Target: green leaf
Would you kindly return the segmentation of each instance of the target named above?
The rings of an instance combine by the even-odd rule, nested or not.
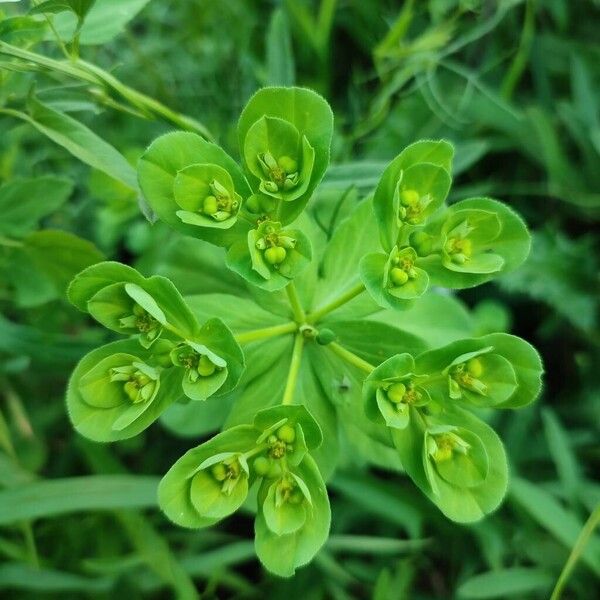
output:
[[[29,115],[21,114],[21,118],[29,123],[53,141],[64,148],[78,159],[92,167],[102,171],[133,189],[137,189],[135,172],[127,160],[116,149],[78,121],[67,115],[48,107],[35,98],[30,96],[28,103]]]
[[[258,513],[255,523],[255,546],[258,557],[263,564],[270,572],[283,577],[291,577],[297,568],[302,566],[311,560],[328,538],[331,514],[325,485],[314,461],[307,455],[297,469],[297,474],[305,483],[310,493],[312,500],[312,505],[305,505],[306,519],[303,525],[295,532],[283,535],[278,535],[269,530],[262,510]]]
[[[82,358],[71,375],[67,390],[67,408],[71,422],[78,432],[89,439],[100,442],[109,442],[133,437],[151,425],[169,405],[181,398],[180,385],[180,376],[175,369],[168,369],[160,372],[160,386],[154,397],[139,405],[129,404],[123,382],[110,380],[110,368],[124,366],[133,363],[124,360],[124,355],[130,355],[151,366],[156,366],[156,357],[149,351],[144,349],[134,340],[124,340],[105,345],[92,351]],[[95,403],[90,405],[90,398]]]
[[[127,25],[145,6],[149,0],[120,0],[117,8],[112,0],[96,0],[87,15],[80,32],[80,44],[87,45],[98,45],[107,43],[123,31]],[[61,13],[54,18],[54,25],[62,39],[72,39],[77,26],[77,20],[73,14]]]
[[[451,430],[456,427],[456,433],[469,444],[475,453],[471,459],[476,473],[465,471],[465,464],[456,472],[453,466],[451,471],[435,472],[434,459],[429,455],[430,449],[426,446],[428,434],[424,421],[415,413],[416,409],[412,408],[408,427],[402,430],[392,429],[392,437],[406,472],[426,496],[451,520],[462,523],[468,523],[478,521],[496,509],[506,494],[508,479],[508,469],[503,445],[496,433],[489,426],[469,412],[456,408],[450,413],[444,413],[436,416],[435,423],[442,423]],[[452,450],[452,458],[446,459],[453,462],[457,453]]]
[[[524,594],[531,594],[535,592],[546,592],[551,586],[554,579],[552,574],[542,569],[536,568],[514,567],[479,574],[472,577],[460,585],[457,591],[459,598],[478,600],[497,598],[508,598],[514,596],[523,597]]]
[[[572,548],[576,542],[583,525],[574,513],[565,509],[554,497],[540,486],[521,478],[513,477],[511,481],[509,495],[512,503],[516,504],[538,523],[541,527],[547,531],[567,549]],[[581,561],[592,569],[597,576],[600,574],[600,539],[596,536],[590,539],[582,555]]]
[[[333,116],[327,101],[311,90],[294,87],[289,88],[267,87],[260,90],[249,100],[240,117],[238,125],[238,136],[240,148],[245,148],[247,137],[252,126],[265,116],[289,122],[298,132],[301,139],[305,138],[314,151],[314,165],[310,177],[310,182],[302,197],[281,206],[277,217],[285,224],[293,221],[302,211],[312,193],[322,178],[328,166],[331,140],[333,128]],[[258,180],[253,177],[253,185],[257,188]],[[245,168],[252,171],[246,163]]]
[[[412,164],[406,161],[406,156],[402,152],[386,169],[375,191],[373,202],[373,207],[379,227],[382,246],[388,252],[397,244],[401,228],[406,225],[413,226],[422,224],[442,206],[450,188],[451,178],[447,170],[440,166],[424,162]]]
[[[297,229],[281,229],[280,224],[269,221],[265,221],[259,225],[258,229],[249,231],[247,240],[241,240],[233,244],[229,249],[227,255],[227,263],[228,267],[252,284],[268,291],[276,291],[283,288],[294,278],[307,268],[312,259],[312,247],[310,241],[303,232]],[[278,241],[276,245],[272,247],[267,244],[265,249],[265,240],[272,236],[277,236]],[[273,250],[283,250],[282,255],[270,260],[269,253]],[[292,247],[284,247],[285,239],[292,240]]]
[[[37,226],[41,219],[51,214],[67,201],[72,191],[73,187],[72,181],[66,179],[52,176],[42,176],[42,177],[22,179],[13,179],[0,187],[0,212],[2,219],[0,226],[0,233],[10,236],[21,237]]]
[[[226,507],[226,510],[217,512],[219,516],[211,517],[200,513],[197,507],[204,508],[206,499],[205,494],[213,494],[214,490],[207,483],[207,478],[212,476],[207,472],[201,472],[202,464],[209,459],[227,453],[245,452],[254,447],[258,432],[253,427],[241,425],[224,431],[205,443],[190,450],[174,463],[160,483],[158,493],[159,505],[168,518],[179,526],[190,528],[199,528],[209,526],[237,509],[244,499],[236,495],[233,503],[225,492],[211,496],[213,505],[217,508]],[[247,475],[242,475],[242,481],[238,481],[233,491],[240,486],[244,497],[247,492]],[[193,484],[199,473],[201,478],[200,484]]]
[[[369,200],[365,200],[356,206],[350,215],[336,227],[330,240],[325,249],[319,268],[319,276],[312,308],[324,305],[338,297],[347,289],[359,281],[356,266],[365,254],[379,250],[377,227],[372,208],[372,204]]]
[[[295,67],[291,35],[286,14],[281,8],[273,10],[267,31],[266,44],[267,84],[274,86],[293,86],[295,81]]]
[[[110,261],[106,261],[93,265],[88,268],[83,270],[74,277],[69,286],[67,293],[70,302],[80,310],[84,312],[88,311],[88,303],[95,294],[105,287],[115,283],[121,283],[126,282],[135,283],[139,285],[144,283],[144,277],[131,267],[121,263]]]
[[[175,199],[174,186],[178,173],[192,165],[203,164],[215,165],[225,170],[231,178],[235,192],[245,199],[249,196],[250,190],[244,176],[235,162],[222,148],[206,141],[196,134],[185,132],[174,132],[162,136],[156,139],[142,156],[138,164],[138,174],[139,184],[148,203],[160,219],[176,230],[187,235],[204,239],[216,244],[226,246],[234,242],[247,231],[248,226],[238,221],[235,225],[226,230],[207,229],[184,223],[177,214],[180,208]]]
[[[43,2],[30,8],[29,14],[38,14],[49,13],[54,14],[66,11],[71,11],[77,16],[79,20],[83,20],[92,7],[96,0],[46,0]]]
[[[467,215],[469,210],[475,215],[495,215],[500,228],[498,234],[491,233],[491,221],[482,222],[481,226],[490,236],[475,239],[473,246],[477,247],[477,258],[487,260],[486,264],[476,265],[474,272],[459,271],[455,269],[451,270],[445,266],[439,254],[432,254],[418,260],[417,265],[428,272],[432,284],[459,289],[476,286],[501,275],[512,271],[519,267],[527,257],[530,251],[531,239],[525,224],[519,216],[503,203],[487,198],[472,198],[455,204],[424,228],[429,233],[436,236],[445,234],[444,227],[458,213]],[[468,238],[478,235],[476,228],[474,234],[467,234]],[[487,264],[493,260],[492,266]],[[470,264],[467,259],[465,266]]]
[[[19,521],[50,517],[73,512],[122,509],[127,508],[152,508],[156,506],[156,491],[159,478],[147,476],[115,475],[96,475],[35,482],[17,487],[0,491],[0,525],[8,525]]]
[[[58,294],[62,295],[75,274],[88,266],[103,260],[104,256],[93,244],[65,231],[51,230],[40,230],[28,234],[23,240],[23,246],[19,249],[20,259],[26,261],[31,267],[28,273],[29,283],[37,283],[36,280],[48,283]]]
[[[490,388],[490,396],[488,400],[471,395],[465,400],[487,403],[495,408],[516,408],[524,406],[534,401],[540,393],[543,368],[539,355],[532,346],[520,338],[508,334],[498,333],[476,338],[456,341],[444,347],[420,354],[416,360],[418,373],[432,375],[443,372],[450,367],[455,360],[460,358],[463,363],[469,357],[463,359],[463,355],[485,351],[501,357],[510,363],[516,376],[516,390],[512,383],[512,373],[506,371],[505,363],[503,361],[502,371],[494,374],[493,369],[489,372],[492,378],[489,382]],[[430,391],[444,402],[448,402],[448,380],[445,378],[431,384]],[[512,385],[514,391],[507,395],[508,387],[504,391],[498,390],[499,394],[494,401],[493,380],[498,376],[497,383]],[[480,379],[486,384],[485,370]],[[485,362],[484,355],[480,359]],[[494,358],[494,365],[498,362]]]

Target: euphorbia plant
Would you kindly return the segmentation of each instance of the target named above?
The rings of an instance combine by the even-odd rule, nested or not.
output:
[[[539,393],[542,368],[537,352],[524,340],[501,332],[480,337],[443,333],[445,321],[452,318],[452,298],[433,292],[432,287],[471,288],[517,267],[528,255],[530,240],[524,223],[509,207],[489,198],[466,199],[448,206],[453,148],[447,141],[420,141],[406,148],[387,167],[373,195],[356,204],[338,227],[323,228],[308,204],[328,166],[333,119],[327,102],[312,91],[298,88],[265,88],[256,93],[243,111],[238,126],[241,166],[218,146],[190,133],[176,132],[159,137],[139,160],[139,182],[146,199],[158,217],[180,232],[226,248],[226,266],[245,280],[249,292],[238,297],[210,293],[184,298],[169,280],[159,276],[145,277],[130,267],[112,262],[98,263],[78,274],[69,288],[70,301],[108,328],[128,337],[97,349],[83,358],[71,377],[66,401],[75,429],[95,441],[112,441],[133,437],[160,418],[168,425],[174,410],[194,421],[209,405],[222,416],[222,431],[182,456],[166,474],[159,487],[159,504],[169,519],[184,528],[210,527],[236,511],[256,492],[256,552],[271,572],[287,577],[312,559],[329,535],[330,510],[325,483],[340,460],[340,443],[367,462],[405,472],[443,513],[457,522],[472,522],[495,510],[506,492],[508,472],[504,448],[481,410],[519,408],[533,401]],[[321,198],[318,203],[334,224],[339,209]],[[418,312],[420,301],[431,308],[425,315]]]

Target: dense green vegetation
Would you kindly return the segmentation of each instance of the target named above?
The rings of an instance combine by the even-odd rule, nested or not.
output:
[[[0,1],[0,591],[8,597],[349,598],[595,598],[600,574],[598,461],[598,244],[594,226],[600,213],[599,4],[592,0],[446,0],[198,1],[133,0]],[[261,264],[264,273],[298,255],[288,275],[310,256],[302,242],[305,232],[312,243],[313,264],[298,280],[301,301],[314,313],[359,273],[368,289],[306,344],[295,402],[306,405],[321,426],[323,443],[308,416],[293,413],[294,432],[277,424],[279,441],[300,435],[313,458],[298,459],[304,502],[326,483],[331,507],[331,533],[314,559],[288,580],[268,573],[257,559],[253,539],[256,500],[246,501],[234,515],[208,529],[179,529],[158,509],[157,484],[182,455],[232,425],[243,436],[259,409],[292,401],[287,385],[292,335],[256,344],[254,329],[284,326],[289,312],[282,273],[260,279],[249,266],[263,259],[206,243],[234,248],[237,203],[217,218],[210,200],[201,216],[174,216],[165,208],[149,165],[182,161],[181,139],[200,151],[213,141],[243,165],[264,149],[247,134],[268,108],[243,108],[259,87],[296,85],[313,89],[329,103],[335,116],[329,166],[326,159],[327,109],[319,108],[320,124],[306,135],[317,158],[279,162],[289,180],[282,220],[287,232]],[[128,414],[119,426],[73,417],[73,386],[70,391],[71,424],[65,402],[67,382],[80,359],[89,352],[88,369],[108,355],[100,346],[114,341],[120,352],[151,359],[169,339],[123,340],[101,308],[91,307],[85,276],[66,293],[70,281],[87,266],[110,260],[133,266],[117,279],[151,313],[146,294],[162,294],[167,277],[181,294],[168,288],[168,309],[181,317],[179,330],[221,316],[245,350],[248,373],[235,375],[238,345],[227,337],[206,368],[226,369],[233,392],[205,400],[215,390],[183,383],[184,394],[196,401],[145,414],[143,427]],[[463,502],[429,493],[402,435],[382,439],[380,428],[406,426],[396,413],[385,412],[376,374],[391,368],[395,376],[470,364],[472,374],[493,359],[499,380],[513,392],[536,364],[529,346],[506,333],[517,335],[540,351],[545,369],[542,397],[528,383],[517,400],[508,393],[450,423],[479,431],[453,440],[487,448],[474,457],[475,468],[503,452],[486,421],[505,443],[510,479],[505,499],[501,481],[478,522]],[[398,234],[385,214],[385,188],[396,175],[385,166],[406,147],[421,139],[449,140],[455,156],[412,171],[415,188],[437,167],[431,212],[448,202],[448,216],[474,209],[497,212],[507,237],[489,277],[452,267],[452,276],[424,260],[401,294],[380,289],[378,276]],[[271,570],[288,576],[298,565],[278,564],[276,513],[260,509],[263,545],[259,559]],[[205,173],[192,169],[175,190],[187,212],[186,186],[204,184]],[[421,358],[389,358],[370,375],[363,399],[359,371],[403,351]],[[526,252],[526,233],[513,211],[527,222],[532,238],[532,253],[516,271]],[[277,422],[268,413],[253,422],[262,433]],[[424,230],[434,238],[448,231],[434,219]],[[170,354],[177,369],[187,360],[181,344]],[[211,194],[237,199],[227,180]],[[258,168],[251,174],[263,191],[274,193]],[[219,435],[215,451],[240,451]],[[305,291],[320,274],[314,306]],[[481,201],[458,204],[468,198],[491,196],[505,205]],[[384,310],[376,314],[364,299],[370,294]],[[155,405],[167,388],[147,390]],[[228,515],[245,500],[234,493]],[[154,381],[153,371],[143,367],[143,382]],[[482,406],[473,390],[462,399]],[[328,522],[328,507],[319,506],[321,523]],[[407,276],[394,274],[400,288]]]

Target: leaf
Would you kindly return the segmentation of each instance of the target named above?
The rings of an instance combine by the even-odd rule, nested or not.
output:
[[[333,128],[333,115],[327,101],[316,93],[308,89],[295,87],[286,88],[276,87],[267,87],[261,89],[252,96],[243,110],[238,123],[238,137],[240,148],[245,148],[246,139],[252,126],[265,116],[289,122],[298,130],[301,140],[304,136],[314,150],[315,156],[309,184],[305,194],[294,201],[284,203],[279,210],[279,218],[284,225],[294,220],[301,212],[315,188],[321,180],[329,164],[330,147]],[[253,177],[254,187],[258,186],[258,180]],[[245,169],[252,171],[246,163]]]
[[[47,13],[54,14],[66,11],[72,11],[78,18],[81,22],[83,20],[96,0],[45,0],[45,1],[32,7],[29,12],[30,15]]]
[[[224,169],[233,180],[235,191],[245,199],[251,194],[247,181],[234,160],[220,147],[204,140],[198,135],[188,132],[173,132],[157,138],[141,157],[138,166],[138,175],[139,183],[145,198],[157,216],[175,230],[190,236],[207,240],[218,245],[227,246],[236,241],[248,230],[248,225],[237,221],[231,228],[224,230],[205,229],[182,222],[176,213],[181,209],[175,200],[174,186],[177,175],[181,170],[199,163],[216,165]]]
[[[10,236],[21,237],[37,226],[41,219],[51,214],[66,202],[72,191],[73,185],[70,180],[52,176],[43,176],[35,178],[13,179],[0,187],[0,213],[2,217],[0,224],[0,233]]]
[[[275,86],[293,86],[295,81],[295,68],[291,36],[288,21],[285,13],[280,7],[272,12],[267,33],[266,44],[267,84]]]
[[[149,350],[145,350],[136,340],[130,339],[115,342],[96,348],[82,358],[71,375],[67,390],[67,408],[71,422],[77,431],[89,439],[99,442],[107,442],[125,439],[135,436],[152,424],[170,404],[182,398],[181,386],[181,373],[175,368],[164,370],[160,376],[160,386],[155,397],[141,406],[142,411],[133,415],[134,419],[125,421],[116,428],[115,426],[122,417],[127,407],[124,396],[116,386],[122,382],[107,383],[109,376],[108,370],[103,380],[95,378],[90,383],[83,378],[96,367],[105,364],[105,360],[121,354],[131,355],[150,365],[156,362]],[[82,393],[82,382],[93,386],[83,390],[88,393],[88,401],[95,389],[104,399],[108,397],[107,385],[114,389],[113,397],[118,397],[111,405],[98,406],[89,404]],[[137,410],[137,406],[133,404],[129,408]]]
[[[544,570],[537,568],[514,567],[480,574],[472,577],[460,585],[457,591],[458,597],[473,600],[499,598],[506,598],[514,596],[523,597],[524,594],[529,594],[548,590],[551,586],[554,578],[552,574]]]
[[[544,529],[548,531],[551,535],[569,549],[576,543],[582,524],[572,511],[565,510],[557,500],[540,486],[521,478],[513,477],[511,481],[509,495],[512,502],[516,504]],[[590,539],[581,559],[598,576],[600,572],[600,539],[596,536]]]
[[[80,45],[98,45],[107,43],[124,30],[127,25],[145,6],[150,0],[119,0],[118,5],[115,6],[114,0],[96,0],[87,15],[80,32]],[[77,26],[75,15],[63,13],[54,18],[54,25],[62,39],[72,39]]]
[[[348,288],[357,283],[359,279],[356,266],[364,254],[378,250],[377,227],[373,214],[371,202],[367,200],[360,203],[353,211],[347,219],[335,227],[334,233],[326,248],[319,266],[319,276],[312,308],[324,305],[338,297]]]
[[[48,278],[61,293],[65,290],[68,284],[76,273],[93,264],[102,261],[104,257],[93,244],[70,233],[56,230],[42,230],[31,233],[24,238],[23,251],[40,272],[42,276]]]
[[[120,509],[125,508],[156,508],[156,492],[159,478],[148,476],[114,475],[97,475],[40,481],[0,491],[0,525],[9,525],[21,520],[31,520],[50,517],[73,512]]]
[[[115,581],[110,577],[85,577],[77,574],[51,569],[35,567],[27,564],[6,562],[0,566],[0,589],[23,590],[31,592],[38,592],[46,594],[54,592],[61,592],[65,593],[72,592],[84,594],[103,594],[110,593]]]
[[[300,529],[292,533],[279,536],[270,531],[267,526],[262,512],[258,513],[255,523],[255,546],[258,557],[265,567],[271,572],[283,577],[289,577],[293,575],[298,567],[302,566],[310,561],[326,541],[329,533],[331,514],[326,488],[316,465],[307,454],[297,469],[297,474],[305,483],[310,492],[312,504],[306,507],[306,520]]]

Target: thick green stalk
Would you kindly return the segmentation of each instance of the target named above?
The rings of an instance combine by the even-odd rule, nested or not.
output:
[[[304,341],[304,337],[299,331],[295,337],[293,350],[289,370],[288,376],[284,393],[282,400],[282,405],[289,405],[293,403],[294,394],[300,369]]]
[[[370,374],[376,367],[335,342],[333,342],[324,347],[328,348],[341,358],[350,364]]]
[[[249,331],[237,334],[235,336],[236,341],[240,344],[244,344],[277,336],[295,332],[298,328],[297,323],[293,322],[283,324]]]
[[[295,320],[298,324],[302,324],[306,322],[306,316],[301,304],[295,285],[292,280],[286,287],[286,291]]]
[[[324,316],[335,310],[353,299],[365,290],[364,284],[362,283],[357,284],[337,298],[336,299],[307,315],[307,323],[315,323]]]

